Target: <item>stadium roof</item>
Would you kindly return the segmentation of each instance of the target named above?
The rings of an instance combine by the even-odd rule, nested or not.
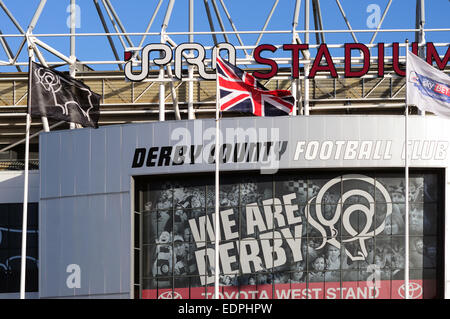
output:
[[[161,104],[164,108],[165,120],[175,119],[175,109],[179,108],[182,119],[213,117],[215,109],[215,82],[201,79],[192,67],[183,66],[186,77],[180,80],[172,76],[172,69],[152,67],[153,80],[137,83],[126,81],[123,70],[125,50],[142,48],[146,43],[157,42],[166,43],[173,47],[183,42],[199,42],[208,50],[217,43],[226,41],[233,44],[237,50],[237,65],[249,72],[264,67],[254,61],[252,52],[259,44],[270,43],[278,47],[286,43],[307,43],[311,45],[307,55],[301,57],[300,79],[291,79],[289,55],[278,50],[276,56],[281,67],[276,77],[261,82],[269,88],[291,89],[297,97],[296,114],[369,114],[373,113],[400,114],[404,113],[404,78],[396,75],[392,68],[392,41],[403,42],[406,38],[419,43],[419,50],[428,41],[433,41],[441,58],[447,53],[450,30],[444,22],[426,30],[425,23],[430,1],[420,0],[408,0],[409,6],[400,6],[392,1],[375,1],[373,15],[363,12],[366,16],[374,18],[365,25],[351,19],[356,15],[353,2],[342,0],[299,0],[287,2],[226,2],[222,0],[185,1],[159,0],[144,4],[139,0],[114,2],[110,0],[54,1],[40,0],[36,9],[24,10],[32,15],[26,18],[15,1],[0,0],[0,124],[0,146],[12,149],[24,139],[27,87],[28,47],[36,60],[45,65],[68,71],[72,76],[81,79],[102,97],[100,125],[161,120]],[[363,43],[373,50],[370,72],[361,78],[343,78],[343,47],[346,42]],[[328,43],[340,77],[332,78],[325,73],[311,80],[304,76],[304,67],[311,63],[317,48],[322,43]],[[378,77],[376,73],[376,42],[386,42],[385,77]],[[251,4],[258,4],[258,20],[250,23],[245,15]],[[79,32],[80,16],[89,17],[89,32]],[[44,128],[38,119],[33,121],[31,134],[36,134]],[[149,23],[136,33],[136,16]],[[68,125],[50,121],[51,129],[68,129]],[[400,62],[404,61],[404,43],[401,43]],[[390,22],[387,29],[383,22],[400,20],[400,26]],[[207,66],[211,63],[209,52],[206,59]],[[439,5],[450,5],[445,1],[439,0]],[[250,16],[254,19],[256,12],[251,12]],[[54,19],[55,27],[49,28]],[[360,61],[356,55],[353,60]]]

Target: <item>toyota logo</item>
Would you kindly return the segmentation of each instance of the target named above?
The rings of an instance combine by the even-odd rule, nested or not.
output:
[[[409,285],[409,299],[417,299],[421,298],[422,294],[422,287],[420,284],[412,282],[410,282]],[[399,287],[398,292],[401,298],[405,298],[405,284],[403,284],[403,285]]]
[[[159,295],[158,299],[182,299],[182,298],[181,294],[177,292],[168,291]]]

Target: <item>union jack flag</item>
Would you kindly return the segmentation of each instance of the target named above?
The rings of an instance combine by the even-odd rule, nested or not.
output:
[[[251,113],[257,116],[275,116],[286,115],[292,112],[294,102],[294,98],[289,90],[269,90],[262,85],[251,75],[219,57],[218,56],[216,65],[217,69],[218,83],[220,97],[219,101],[220,111],[231,111],[247,113]]]

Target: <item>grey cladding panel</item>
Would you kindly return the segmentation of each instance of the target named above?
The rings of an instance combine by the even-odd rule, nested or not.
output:
[[[120,194],[106,195],[106,208],[104,217],[105,231],[103,234],[98,234],[96,240],[108,243],[103,247],[104,251],[104,261],[106,265],[104,269],[105,283],[105,293],[115,293],[120,292],[120,288],[121,264],[120,260],[123,252],[120,250],[121,244],[121,211],[122,207]]]
[[[108,134],[106,136],[106,154],[107,154],[105,163],[106,169],[106,193],[115,192],[119,192],[122,190],[121,185],[121,153],[122,149],[121,136],[121,127],[115,126],[108,130]]]
[[[105,281],[104,270],[107,265],[107,261],[104,254],[105,246],[107,242],[104,240],[96,240],[95,237],[104,235],[108,230],[104,221],[106,212],[106,195],[99,195],[95,196],[90,196],[90,209],[88,219],[86,223],[86,234],[89,240],[89,248],[85,253],[89,261],[90,272],[87,274],[89,282],[89,290],[90,294],[104,294]]]
[[[107,130],[104,128],[100,128],[91,132],[91,141],[90,146],[91,160],[90,164],[91,178],[89,179],[90,185],[90,189],[91,193],[104,193],[106,190],[106,149],[106,136]]]
[[[76,151],[74,143],[75,136],[71,134],[65,134],[63,137],[63,143],[61,143],[61,154],[64,158],[64,165],[65,169],[61,169],[61,178],[64,182],[61,185],[61,196],[70,196],[75,194],[75,184],[76,174],[73,174],[73,172],[76,168],[77,159],[76,155]]]
[[[42,170],[43,174],[41,174],[41,184],[45,186],[41,190],[41,197],[54,197],[60,195],[60,178],[62,162],[60,144],[60,133],[56,132],[52,134],[45,134],[41,135],[41,139],[44,143],[45,152],[40,154],[40,163],[44,163],[44,166]]]

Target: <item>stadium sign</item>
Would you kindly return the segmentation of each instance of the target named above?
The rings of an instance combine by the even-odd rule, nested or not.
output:
[[[216,57],[222,49],[228,51],[228,61],[236,65],[236,49],[231,43],[220,43],[214,46],[211,53],[212,63],[211,67],[208,71],[205,65],[206,48],[198,43],[184,43],[179,45],[174,49],[165,43],[153,43],[145,46],[139,54],[142,58],[140,71],[133,73],[133,66],[138,66],[135,57],[138,50],[125,51],[125,75],[128,80],[136,82],[142,81],[149,77],[150,56],[151,52],[159,52],[160,56],[151,61],[157,66],[164,66],[170,63],[174,62],[175,77],[181,80],[183,76],[182,71],[183,58],[188,65],[196,66],[200,77],[207,80],[216,80]],[[259,79],[269,79],[276,75],[279,67],[276,61],[270,58],[262,57],[262,53],[266,51],[273,53],[280,50],[291,53],[291,74],[293,78],[299,78],[300,72],[299,60],[301,51],[305,51],[310,49],[308,44],[284,44],[279,48],[271,44],[263,44],[256,47],[253,52],[254,61],[258,64],[268,66],[268,71],[254,71],[253,76]],[[350,78],[355,77],[361,77],[368,73],[370,66],[370,50],[366,45],[359,43],[345,43],[344,48],[344,77]],[[308,75],[310,79],[315,78],[318,72],[326,72],[333,78],[337,78],[338,74],[327,44],[322,43],[318,48]],[[426,45],[427,50],[426,61],[431,64],[436,61],[438,68],[444,70],[450,58],[450,47],[447,51],[443,59],[441,59],[433,43],[429,41]],[[395,41],[392,45],[392,65],[395,73],[400,76],[405,76],[405,71],[400,67],[399,56],[399,43]],[[384,77],[384,71],[385,43],[377,43],[377,50],[377,76]],[[353,52],[359,52],[363,60],[362,65],[359,61],[357,67],[352,65],[351,57]],[[419,45],[415,41],[412,45],[412,51],[417,54]],[[195,51],[196,55],[185,54],[190,51]]]

